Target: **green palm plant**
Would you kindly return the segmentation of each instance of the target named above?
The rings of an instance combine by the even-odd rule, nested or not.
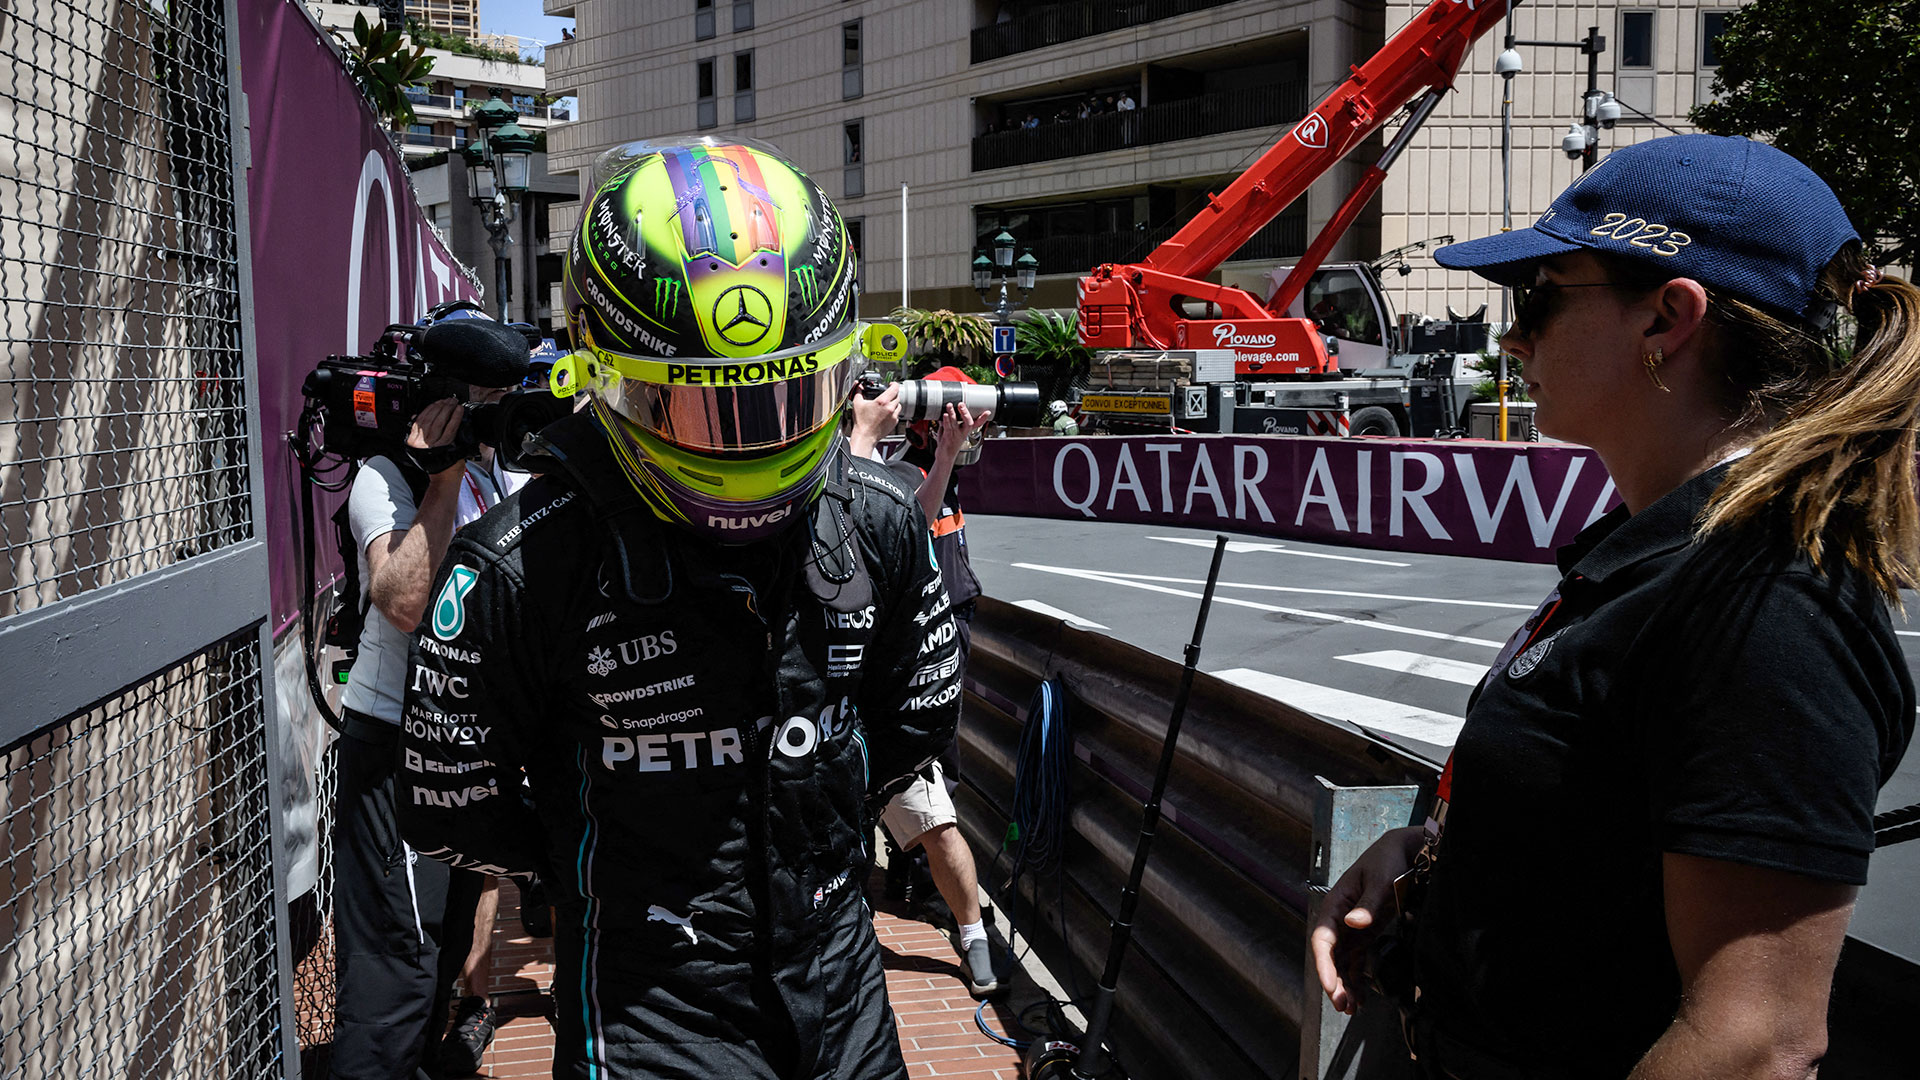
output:
[[[937,359],[945,363],[957,363],[992,347],[991,326],[983,316],[957,313],[946,309],[927,309],[896,308],[889,318],[900,326],[921,355]]]
[[[390,27],[384,22],[369,24],[363,14],[355,14],[354,41],[347,49],[349,74],[362,93],[375,107],[377,112],[398,128],[412,123],[416,119],[413,107],[405,92],[407,88],[420,84],[433,69],[434,59],[426,54],[426,46],[415,44],[410,48],[401,30]]]
[[[1040,382],[1043,393],[1049,398],[1068,398],[1077,377],[1085,375],[1090,368],[1092,353],[1079,342],[1077,312],[1064,316],[1054,311],[1038,310],[1030,312],[1016,324],[1016,338],[1023,376]]]
[[[1081,368],[1090,361],[1092,353],[1080,344],[1076,314],[1064,316],[1054,311],[1041,310],[1030,312],[1016,324],[1016,337],[1019,357],[1025,362],[1053,365],[1069,369]]]

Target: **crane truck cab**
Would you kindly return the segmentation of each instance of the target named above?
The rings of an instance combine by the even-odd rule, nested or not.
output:
[[[1397,321],[1392,307],[1373,268],[1365,263],[1325,264],[1311,275],[1306,286],[1283,313],[1289,317],[1310,319],[1324,336],[1331,338],[1341,371],[1351,375],[1390,367],[1389,359],[1401,351],[1393,340]],[[1287,266],[1270,271],[1269,301],[1294,268]]]

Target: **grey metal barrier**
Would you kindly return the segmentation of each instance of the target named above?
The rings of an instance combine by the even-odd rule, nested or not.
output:
[[[1398,1049],[1387,1040],[1342,1046],[1342,1022],[1310,982],[1303,945],[1315,898],[1365,846],[1387,828],[1411,823],[1430,798],[1437,771],[1431,764],[1353,729],[1328,723],[1261,695],[1202,674],[1195,678],[1175,761],[1116,1009],[1116,1046],[1136,1077],[1266,1077],[1352,1075],[1370,1054],[1369,1077]],[[990,869],[982,876],[991,888],[1003,885],[1019,729],[1039,681],[1058,678],[1067,686],[1074,753],[1072,826],[1058,883],[1022,875],[1017,894],[997,899],[1074,995],[1091,988],[1105,955],[1107,926],[1125,878],[1180,668],[1172,661],[990,598],[982,598],[974,619],[960,743],[962,787],[955,795],[962,829]]]
[[[0,1032],[0,1077],[115,1076],[272,1077],[290,1070],[289,957],[270,732],[268,607],[256,391],[251,359],[243,145],[236,143],[237,67],[233,9],[224,0],[14,0],[0,17],[0,95],[10,119],[0,138],[0,524]]]

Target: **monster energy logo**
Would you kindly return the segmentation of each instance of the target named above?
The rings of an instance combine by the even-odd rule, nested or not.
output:
[[[676,279],[656,278],[654,282],[654,304],[657,317],[664,320],[674,318],[676,314],[683,283]]]
[[[810,265],[801,265],[793,270],[794,286],[804,306],[811,308],[818,305],[820,297],[816,268]]]

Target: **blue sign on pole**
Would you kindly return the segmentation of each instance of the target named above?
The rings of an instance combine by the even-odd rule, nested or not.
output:
[[[997,354],[1012,354],[1016,352],[1015,341],[1015,327],[1011,325],[994,325],[993,330],[993,351]]]

